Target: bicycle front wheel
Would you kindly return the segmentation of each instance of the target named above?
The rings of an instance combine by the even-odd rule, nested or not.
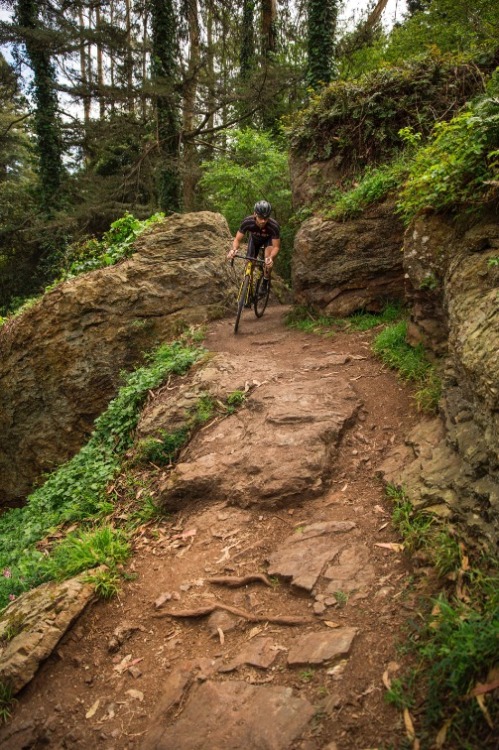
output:
[[[269,278],[265,291],[263,291],[264,287],[263,286],[264,277],[262,276],[257,280],[256,284],[254,302],[254,307],[255,315],[259,318],[263,315],[268,303],[270,293],[270,289],[271,283]]]
[[[249,289],[250,278],[247,274],[244,278],[240,291],[238,302],[237,312],[236,317],[234,328],[234,333],[237,333],[242,312],[248,297]]]

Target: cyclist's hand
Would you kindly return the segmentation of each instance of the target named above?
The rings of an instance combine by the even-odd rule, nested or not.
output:
[[[236,252],[237,251],[232,248],[228,253],[227,255],[227,259],[231,259],[235,256]]]
[[[265,263],[268,268],[272,268],[273,266],[273,259],[269,257],[266,257],[265,259]]]

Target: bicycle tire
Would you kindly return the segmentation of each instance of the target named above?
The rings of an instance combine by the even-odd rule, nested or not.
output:
[[[270,278],[268,284],[266,293],[260,298],[260,288],[263,281],[263,276],[257,280],[256,284],[254,302],[254,310],[255,314],[259,319],[263,315],[267,306],[269,298],[270,293],[271,283]]]
[[[235,323],[234,326],[234,333],[237,333],[241,316],[248,294],[248,289],[250,281],[250,278],[247,274],[244,278],[241,289],[241,292],[238,301],[238,305]]]

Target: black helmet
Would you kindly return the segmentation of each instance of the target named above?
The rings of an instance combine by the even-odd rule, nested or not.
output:
[[[254,213],[258,215],[259,217],[264,218],[269,218],[272,210],[272,207],[270,203],[264,200],[261,200],[256,203],[254,207]]]

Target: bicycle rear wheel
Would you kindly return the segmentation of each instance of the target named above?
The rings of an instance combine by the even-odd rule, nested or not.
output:
[[[254,304],[254,308],[255,314],[259,319],[264,313],[269,299],[271,283],[270,278],[268,281],[267,287],[265,291],[262,291],[262,287],[264,279],[262,275],[256,282]]]
[[[237,333],[242,312],[245,305],[248,295],[248,291],[250,280],[250,278],[247,274],[244,278],[241,288],[240,293],[238,300],[238,304],[236,318],[234,328],[234,333]]]

